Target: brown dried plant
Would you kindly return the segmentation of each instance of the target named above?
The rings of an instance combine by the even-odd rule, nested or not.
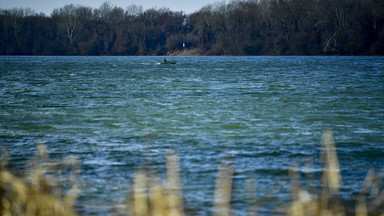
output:
[[[77,197],[79,191],[78,186],[78,177],[80,170],[80,166],[78,160],[72,156],[65,157],[63,161],[57,161],[50,159],[45,144],[37,144],[37,154],[36,159],[30,161],[31,168],[26,176],[22,177],[17,177],[5,169],[7,161],[7,157],[3,155],[0,171],[0,215],[5,216],[51,216],[55,215],[60,216],[68,216],[77,215],[73,208],[73,204]],[[59,181],[63,180],[58,174],[62,168],[70,167],[71,171],[68,180],[69,190],[65,193],[59,186]]]
[[[23,178],[14,176],[4,168],[8,157],[3,155],[0,166],[0,215],[20,215],[24,216],[35,215],[77,215],[72,207],[79,192],[78,185],[80,168],[79,161],[72,156],[67,157],[60,161],[50,159],[45,144],[39,144],[36,158],[30,162],[31,170],[27,176]],[[321,188],[313,190],[303,187],[300,180],[300,167],[294,166],[290,169],[292,201],[288,206],[286,214],[290,216],[342,216],[347,215],[366,216],[370,215],[384,216],[384,191],[382,183],[384,178],[384,170],[375,175],[374,169],[369,171],[356,203],[353,213],[347,211],[339,196],[339,192],[342,182],[335,142],[331,130],[324,130],[322,137],[322,149],[321,158],[323,170],[321,181]],[[130,194],[130,198],[117,208],[113,214],[118,215],[149,216],[182,216],[186,214],[184,209],[181,179],[180,159],[177,154],[169,154],[166,158],[166,179],[163,181],[143,169],[136,169],[134,176],[134,180]],[[218,170],[214,195],[212,215],[217,216],[231,216],[231,201],[234,170],[232,160],[222,160]],[[255,197],[248,194],[246,200],[248,207],[248,215],[257,215],[257,203]],[[250,179],[246,186],[249,193],[256,193],[255,179]],[[63,169],[71,167],[70,175],[65,178],[60,174]],[[314,174],[306,173],[307,181],[315,180]],[[58,186],[63,184],[63,179],[66,179],[67,190]]]
[[[347,211],[339,196],[339,190],[342,184],[340,170],[334,138],[331,130],[328,129],[323,131],[322,140],[322,149],[321,160],[323,165],[322,186],[320,194],[313,194],[303,188],[299,179],[299,169],[296,165],[290,169],[290,174],[292,182],[292,202],[287,213],[290,216],[339,216],[350,215],[351,213]],[[384,216],[384,191],[380,184],[383,179],[383,173],[375,176],[373,170],[370,170],[367,175],[365,182],[355,206],[355,215],[358,216],[377,215]],[[367,197],[367,192],[371,188],[369,199],[373,201],[368,205],[366,201]],[[306,181],[314,180],[312,177]]]

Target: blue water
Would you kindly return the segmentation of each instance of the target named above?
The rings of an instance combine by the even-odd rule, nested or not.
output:
[[[232,202],[231,206],[235,214],[244,216],[246,209],[246,182],[250,177],[257,180],[257,194],[253,194],[262,215],[280,214],[285,210],[281,207],[290,201],[290,180],[287,169],[293,164],[301,165],[303,172],[314,174],[319,179],[320,170],[319,157],[321,149],[321,132],[329,127],[334,133],[342,174],[341,194],[345,200],[354,198],[360,190],[366,174],[369,168],[379,169],[384,168],[384,57],[168,57],[178,63],[174,65],[160,65],[161,57],[34,57],[0,56],[0,143],[2,152],[6,151],[10,154],[9,168],[15,173],[25,173],[27,161],[35,156],[37,142],[45,142],[52,158],[61,158],[73,154],[80,159],[82,167],[80,179],[81,193],[76,205],[77,211],[83,215],[93,214],[104,215],[109,214],[117,204],[127,198],[135,168],[148,168],[160,178],[164,178],[166,154],[175,151],[180,155],[184,200],[189,215],[210,215],[218,165],[223,158],[232,158],[235,170]],[[305,164],[309,157],[314,162],[313,168]],[[313,184],[320,185],[316,179]]]

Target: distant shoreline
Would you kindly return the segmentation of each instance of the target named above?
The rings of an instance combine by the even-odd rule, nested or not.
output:
[[[363,4],[360,0],[310,1],[272,1],[257,1],[248,0],[240,1],[222,2],[207,6],[191,14],[187,14],[169,9],[152,9],[144,10],[141,6],[132,5],[125,9],[114,6],[107,2],[103,3],[99,8],[70,4],[53,10],[50,16],[38,14],[27,8],[0,9],[0,28],[3,32],[0,36],[0,55],[107,56],[153,56],[176,55],[213,56],[304,55],[384,55],[384,19],[382,19],[383,4],[379,1]]]
[[[172,51],[167,53],[167,56],[201,56],[203,55],[203,51],[202,53],[201,49],[196,48],[194,49],[187,49]]]
[[[37,55],[30,54],[32,55],[26,54],[0,54],[0,57],[13,56],[20,56],[33,57],[31,56],[40,57],[38,56],[44,57],[65,56],[72,57],[70,56],[98,57],[109,56],[114,57],[112,56],[119,57],[124,56],[129,57],[133,57],[146,56],[151,57],[151,56],[155,57],[168,56],[208,56],[206,57],[213,56],[250,56],[248,57],[257,56],[274,56],[278,57],[291,56],[326,56],[331,57],[333,56],[338,57],[347,56],[345,57],[351,56],[349,57],[358,56],[369,56],[376,57],[374,56],[380,57],[384,56],[384,55],[373,54],[371,55],[367,54],[355,55],[351,55],[329,54],[308,54],[304,55],[300,54],[271,54],[249,55],[210,55],[202,53],[199,49],[192,49],[194,50],[172,51],[166,53],[168,54],[162,55],[109,55],[79,55],[75,54],[71,55],[67,54],[68,55],[62,54],[64,55],[53,55],[35,54]]]

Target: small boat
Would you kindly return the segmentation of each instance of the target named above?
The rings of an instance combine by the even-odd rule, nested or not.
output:
[[[176,64],[176,61],[165,61],[167,62],[163,62],[160,64]]]
[[[164,61],[160,64],[176,64],[176,61],[167,61],[165,58]]]

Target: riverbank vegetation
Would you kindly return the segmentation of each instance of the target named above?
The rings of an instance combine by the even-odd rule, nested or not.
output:
[[[49,16],[35,13],[32,9],[21,8],[7,9],[0,9],[0,55],[152,55],[181,54],[190,53],[190,55],[349,55],[384,55],[384,1],[379,0],[236,0],[228,3],[222,2],[204,6],[199,10],[190,14],[172,11],[165,8],[143,10],[142,6],[132,5],[124,9],[106,2],[96,9],[79,5],[70,4],[54,10]]]
[[[361,187],[360,192],[353,204],[346,204],[339,195],[342,185],[341,175],[334,138],[330,130],[325,130],[322,136],[322,151],[321,155],[322,175],[316,178],[313,172],[303,171],[295,164],[286,172],[290,174],[292,197],[290,202],[275,212],[282,215],[296,216],[351,215],[361,216],[374,215],[384,216],[384,170],[378,173],[373,170],[369,170],[364,183]],[[73,205],[80,191],[79,183],[80,163],[74,156],[68,156],[61,161],[50,159],[44,144],[39,144],[36,158],[29,163],[31,169],[26,176],[16,177],[7,170],[7,157],[3,155],[0,166],[0,215],[76,215]],[[166,172],[165,179],[161,180],[149,172],[150,168],[136,169],[133,182],[130,187],[129,196],[123,203],[117,203],[111,215],[133,215],[137,216],[158,215],[172,215],[176,216],[189,215],[186,207],[183,201],[180,160],[177,154],[169,154],[166,159]],[[223,159],[218,169],[215,190],[213,198],[212,215],[228,216],[235,215],[231,207],[231,201],[233,182],[235,173],[232,159]],[[257,188],[254,179],[249,178],[245,186],[248,195],[246,199],[247,209],[240,210],[250,215],[258,215]],[[314,187],[316,179],[320,179],[321,184]]]

